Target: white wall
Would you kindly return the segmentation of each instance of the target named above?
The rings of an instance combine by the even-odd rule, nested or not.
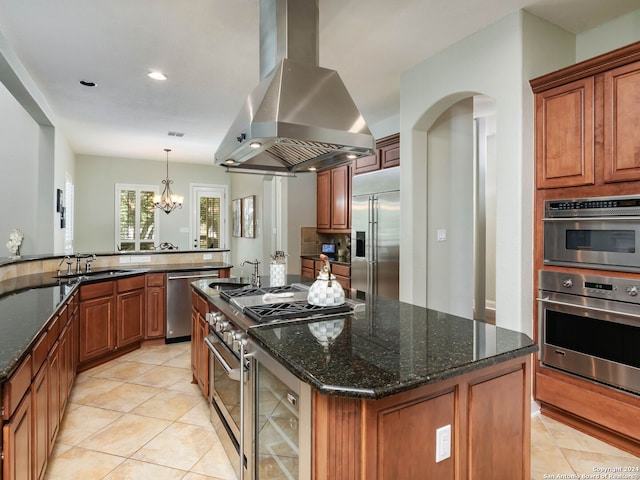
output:
[[[401,219],[401,300],[429,307],[431,300],[427,295],[427,269],[432,269],[427,260],[427,198],[428,130],[442,113],[453,104],[474,94],[488,95],[497,101],[497,159],[498,163],[496,229],[496,287],[497,325],[532,334],[532,303],[533,145],[533,98],[527,80],[571,62],[574,57],[573,36],[521,10],[510,15],[464,39],[403,73],[401,80]],[[434,277],[445,272],[435,270]]]
[[[588,59],[598,55],[640,40],[640,9],[625,15],[598,26],[590,30],[581,33],[576,36],[576,61],[580,61]]]
[[[2,172],[2,184],[5,191],[8,208],[4,208],[0,220],[0,257],[9,256],[10,252],[5,247],[11,231],[18,227],[24,235],[22,254],[41,253],[38,246],[38,220],[37,216],[39,195],[39,143],[40,129],[38,125],[0,82],[0,144],[2,148],[0,155],[0,168]]]
[[[113,252],[115,248],[115,183],[157,185],[160,193],[166,173],[166,158],[163,151],[158,154],[163,160],[133,160],[124,158],[78,155],[75,167],[75,194],[76,198],[75,233],[75,252]],[[159,235],[158,242],[170,242],[178,246],[180,250],[191,250],[192,240],[188,232],[190,225],[190,217],[193,206],[189,204],[189,183],[229,185],[229,175],[222,168],[211,165],[190,164],[175,162],[169,154],[169,178],[173,180],[172,189],[185,197],[183,207],[168,214],[161,213],[159,223]],[[229,223],[231,219],[229,210]]]
[[[469,97],[455,104],[440,116],[428,130],[427,203],[427,298],[429,308],[473,319],[473,295],[474,263],[473,238],[474,230],[473,207],[474,201],[473,166],[473,98]],[[437,230],[446,231],[446,241],[437,241]]]

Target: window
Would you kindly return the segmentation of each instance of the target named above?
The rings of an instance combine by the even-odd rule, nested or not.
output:
[[[195,200],[192,204],[197,206],[194,210],[193,221],[193,249],[226,248],[226,218],[225,213],[228,207],[226,200],[226,186],[205,185],[191,184],[191,195],[193,200]]]
[[[158,210],[153,207],[153,195],[157,193],[157,187],[145,185],[116,184],[115,199],[116,217],[116,236],[115,241],[117,251],[137,251],[154,250],[156,241],[158,237]]]

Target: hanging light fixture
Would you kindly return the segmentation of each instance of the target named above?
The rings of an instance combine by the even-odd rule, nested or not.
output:
[[[155,194],[153,197],[154,206],[168,214],[177,208],[181,208],[184,197],[173,193],[170,187],[173,181],[169,179],[168,171],[169,153],[172,149],[164,149],[167,157],[166,178],[161,182],[165,185],[161,195]]]

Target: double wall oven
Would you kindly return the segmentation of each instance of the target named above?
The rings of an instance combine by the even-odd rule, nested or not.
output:
[[[640,396],[640,284],[640,195],[590,198],[551,200],[545,201],[544,232],[544,265],[574,267],[569,271],[540,270],[539,274],[538,317],[541,363],[545,366],[557,369]]]
[[[311,477],[311,388],[298,379],[258,346],[247,341],[246,331],[266,322],[289,322],[312,316],[321,318],[350,312],[353,308],[348,304],[332,307],[320,307],[306,303],[307,287],[300,285],[288,285],[280,287],[246,288],[226,291],[219,293],[228,303],[208,313],[209,335],[204,339],[210,351],[209,359],[211,420],[240,479],[306,479]]]

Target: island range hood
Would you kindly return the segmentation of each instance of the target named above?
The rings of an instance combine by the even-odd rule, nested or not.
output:
[[[230,171],[282,175],[292,175],[299,172],[341,165],[359,157],[372,155],[375,148],[375,140],[337,72],[318,66],[318,0],[260,0],[260,83],[249,95],[215,154],[215,164],[225,166]]]

